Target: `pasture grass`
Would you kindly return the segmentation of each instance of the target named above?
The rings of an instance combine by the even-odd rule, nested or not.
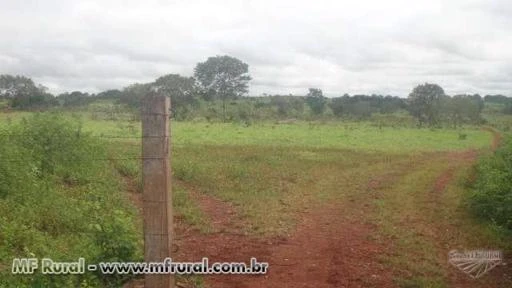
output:
[[[356,193],[357,189],[367,181],[370,174],[390,160],[391,156],[335,149],[314,149],[247,146],[189,146],[187,147],[174,147],[173,164],[174,177],[192,184],[202,193],[209,194],[234,204],[240,217],[249,220],[245,228],[248,233],[268,235],[283,234],[290,232],[295,223],[296,213],[316,203],[333,199],[343,198],[352,193]]]
[[[468,127],[461,129],[430,129],[378,127],[365,123],[336,123],[314,124],[307,123],[285,124],[276,124],[264,123],[247,126],[229,123],[172,122],[171,128],[172,144],[180,146],[198,145],[235,146],[245,146],[249,145],[262,146],[295,147],[315,147],[349,149],[358,151],[397,152],[440,151],[487,147],[490,142],[490,134],[475,127]],[[104,121],[85,121],[84,127],[98,135],[140,136],[140,127],[139,123]],[[466,139],[459,139],[459,134],[466,134]]]
[[[468,127],[463,130],[468,136],[465,140],[458,140],[461,130],[376,127],[366,123],[337,123],[311,124],[307,123],[281,124],[266,123],[249,126],[227,123],[171,122],[173,177],[190,184],[202,193],[211,195],[233,204],[241,218],[247,222],[246,232],[267,235],[288,233],[294,227],[296,213],[311,204],[336,198],[353,197],[377,173],[386,171],[392,163],[403,163],[413,155],[429,151],[448,150],[459,150],[489,146],[491,134],[474,127]],[[110,138],[116,157],[140,157],[140,124],[135,122],[89,120],[84,121],[84,129],[90,131],[99,136],[119,136],[128,138]],[[208,221],[191,197],[176,202],[176,208],[183,217],[203,231],[209,231]],[[117,169],[124,175],[135,178],[140,186],[140,166],[137,160],[116,162]],[[176,182],[177,190],[182,191],[189,189]]]
[[[212,124],[185,122],[175,122],[172,127],[173,143],[177,145],[245,145],[299,147],[318,147],[348,149],[358,151],[399,152],[440,151],[487,147],[490,142],[490,135],[478,128],[468,127],[462,130],[440,129],[428,129],[379,127],[364,123],[331,123],[317,124],[307,123],[285,124],[258,124],[247,127],[242,125],[221,123]],[[467,135],[466,140],[459,140],[459,132]]]
[[[397,152],[441,151],[488,147],[492,136],[478,127],[470,126],[458,129],[424,129],[396,127],[380,127],[369,122],[300,122],[289,124],[259,123],[248,126],[240,124],[229,123],[183,122],[172,121],[171,126],[172,144],[179,146],[199,145],[234,146],[245,146],[250,145],[261,146],[334,148],[356,150],[356,151]],[[80,119],[84,126],[84,130],[90,131],[97,136],[141,137],[141,131],[140,122],[95,120],[91,119],[90,114],[79,112],[65,112],[70,117]],[[23,117],[29,115],[29,112],[15,112],[11,113],[0,113],[0,127],[7,122],[17,121]],[[466,139],[460,139],[460,134],[466,134]]]
[[[374,238],[383,241],[393,249],[379,260],[390,265],[397,275],[396,284],[402,287],[448,287],[448,268],[445,264],[447,253],[451,249],[481,246],[510,249],[502,236],[467,215],[463,201],[466,188],[459,182],[450,183],[441,195],[431,193],[433,184],[441,171],[445,170],[452,164],[444,156],[446,151],[473,149],[484,149],[490,146],[491,134],[476,127],[466,127],[458,130],[379,127],[366,123],[304,123],[284,124],[262,123],[248,126],[228,123],[173,122],[171,128],[173,177],[180,181],[173,181],[174,204],[179,215],[206,234],[211,230],[209,221],[191,195],[190,187],[199,192],[216,197],[233,204],[239,217],[246,223],[245,233],[261,235],[285,235],[292,232],[297,220],[297,212],[326,202],[337,201],[341,203],[369,203],[371,212],[360,221],[371,221],[377,224],[378,230]],[[85,115],[74,115],[82,120],[84,130],[92,132],[95,136],[117,136],[121,138],[105,138],[109,143],[109,155],[120,160],[113,160],[113,166],[122,176],[131,178],[140,192],[140,122],[92,120]],[[456,179],[463,179],[469,171],[468,167],[456,171]],[[24,114],[14,113],[9,121],[18,121]],[[468,135],[462,141],[458,135],[462,133]],[[450,247],[441,247],[439,243],[449,243]],[[0,119],[7,119],[5,115],[0,114]],[[368,188],[375,181],[376,187]],[[0,127],[8,121],[0,121]]]
[[[380,240],[393,248],[381,257],[380,261],[394,268],[397,276],[396,283],[401,287],[450,287],[450,269],[456,269],[447,264],[448,252],[455,249],[461,251],[479,249],[489,249],[511,251],[512,245],[504,233],[476,220],[469,213],[465,202],[467,190],[465,184],[471,172],[471,165],[461,162],[456,165],[445,156],[439,155],[434,155],[427,160],[416,162],[414,166],[402,171],[402,175],[392,184],[379,190],[380,198],[374,201],[375,208],[372,218],[379,228]],[[453,181],[448,182],[444,190],[436,191],[435,183],[442,173],[453,173]],[[486,277],[478,280],[485,287]],[[454,274],[461,272],[452,270]]]

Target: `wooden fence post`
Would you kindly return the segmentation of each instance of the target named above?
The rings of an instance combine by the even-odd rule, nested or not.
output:
[[[163,262],[166,257],[171,257],[173,232],[173,213],[171,183],[170,151],[169,122],[170,101],[169,97],[162,96],[155,92],[150,92],[143,100],[141,112],[142,129],[143,203],[144,225],[144,262]],[[145,274],[145,288],[163,288],[174,287],[174,279],[172,274]]]

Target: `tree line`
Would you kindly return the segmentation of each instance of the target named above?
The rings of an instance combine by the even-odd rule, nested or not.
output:
[[[218,118],[223,121],[244,120],[255,118],[315,118],[322,117],[345,118],[364,120],[375,114],[391,114],[401,111],[407,112],[416,119],[419,126],[437,126],[447,122],[455,126],[470,123],[478,123],[482,120],[480,116],[486,102],[503,106],[502,112],[512,114],[512,99],[502,95],[487,95],[483,97],[477,94],[448,96],[439,85],[427,83],[416,86],[406,98],[388,95],[344,95],[339,97],[329,98],[324,96],[321,88],[310,88],[305,96],[279,95],[266,95],[258,97],[250,97],[246,96],[251,78],[249,74],[249,65],[234,57],[228,56],[215,56],[197,64],[192,78],[176,74],[168,74],[160,77],[149,83],[136,83],[119,90],[115,89],[93,94],[76,91],[63,93],[56,96],[49,93],[47,88],[24,76],[0,75],[0,99],[6,99],[11,109],[44,109],[59,106],[67,108],[85,106],[99,99],[109,99],[132,108],[138,108],[143,97],[151,90],[155,90],[171,98],[173,117],[178,120],[187,120],[195,117]]]

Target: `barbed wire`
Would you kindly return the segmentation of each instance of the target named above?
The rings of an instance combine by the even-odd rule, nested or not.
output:
[[[145,135],[137,136],[115,135],[91,135],[86,133],[82,134],[83,133],[77,133],[77,134],[73,136],[68,136],[71,137],[78,137],[78,138],[82,136],[87,137],[101,138],[114,139],[135,139],[154,138],[164,138],[169,137],[172,135],[164,136],[157,136]],[[26,137],[39,136],[41,135],[27,134],[22,134],[0,133],[0,137]]]
[[[82,134],[78,132],[76,135],[70,135],[66,137],[71,138],[75,137],[80,138],[81,136],[88,137],[110,139],[141,139],[150,138],[157,139],[168,138],[171,136],[165,136],[139,135],[135,136],[121,135],[92,135],[86,133]],[[135,154],[127,157],[106,157],[90,158],[86,160],[95,161],[114,161],[153,160],[161,160],[166,159],[161,157],[142,156],[139,154]],[[31,134],[25,133],[0,133],[0,137],[35,137],[33,136],[39,137],[40,135]],[[26,162],[28,159],[12,158],[8,158],[0,157],[0,161],[7,162]],[[54,162],[71,162],[83,160],[84,159],[77,159],[72,157],[70,158],[59,159]],[[136,143],[137,146],[142,146],[142,143]],[[53,135],[49,135],[50,138]]]
[[[86,160],[99,161],[119,161],[138,160],[162,160],[167,159],[169,158],[161,157],[132,157],[118,158],[108,157],[106,158],[98,158],[88,159]],[[10,159],[0,158],[0,161],[5,162],[27,162],[27,159]],[[54,162],[74,162],[82,159],[59,159]],[[31,159],[36,161],[38,160],[36,159]]]

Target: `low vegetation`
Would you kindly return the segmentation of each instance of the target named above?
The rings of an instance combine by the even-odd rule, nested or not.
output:
[[[470,205],[475,214],[489,221],[498,227],[512,231],[512,139],[508,136],[505,140],[502,146],[498,148],[495,152],[481,159],[476,168],[477,174],[477,178],[473,186],[473,193],[470,199]]]
[[[90,264],[102,261],[133,261],[141,259],[141,236],[134,210],[121,191],[123,186],[112,173],[111,163],[105,160],[107,155],[104,145],[98,139],[83,131],[79,122],[54,114],[36,114],[13,124],[0,127],[0,216],[0,262],[3,267],[10,267],[14,257],[29,257],[40,258],[49,257],[55,261],[77,261],[79,257],[84,257]],[[0,287],[117,287],[130,276],[120,275],[105,275],[93,273],[48,277],[40,273],[29,275],[11,275],[11,269],[1,268]]]

